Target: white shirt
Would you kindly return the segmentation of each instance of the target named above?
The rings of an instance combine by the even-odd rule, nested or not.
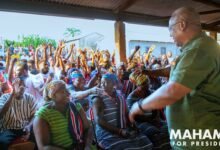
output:
[[[29,56],[25,55],[27,56],[22,55],[20,59],[23,60],[23,59],[28,61],[30,59]]]

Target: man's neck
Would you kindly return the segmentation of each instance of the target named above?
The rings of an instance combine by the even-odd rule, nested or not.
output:
[[[13,97],[16,99],[14,100],[18,100],[18,101],[22,99],[23,98],[23,94],[21,95]]]
[[[185,36],[185,39],[182,46],[180,47],[183,47],[193,39],[202,33],[202,31],[198,30],[200,31],[194,32],[188,32],[190,33],[186,35],[188,36]]]

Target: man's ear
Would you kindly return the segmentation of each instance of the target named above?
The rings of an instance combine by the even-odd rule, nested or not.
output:
[[[180,24],[180,29],[181,31],[185,31],[187,27],[187,25],[185,21],[182,21]]]

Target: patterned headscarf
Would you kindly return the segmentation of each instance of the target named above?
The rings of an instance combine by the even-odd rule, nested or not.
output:
[[[141,73],[139,72],[141,71],[137,70],[133,72],[129,75],[129,80],[134,84],[136,84],[136,79],[139,74]]]
[[[61,88],[59,87],[65,86],[65,82],[61,80],[54,80],[52,81],[46,85],[46,87],[44,89],[43,96],[45,101],[50,101],[52,100],[52,96]]]
[[[130,74],[129,79],[131,82],[137,86],[139,86],[143,85],[147,83],[149,83],[149,79],[148,76],[142,73],[140,72],[142,71],[137,70],[135,71],[134,72]]]
[[[116,75],[111,73],[105,73],[107,74],[103,74],[102,77],[103,78],[107,79],[107,80],[111,81],[115,84],[117,84],[118,80]]]
[[[128,70],[134,69],[134,68],[138,66],[138,60],[136,58],[132,58],[134,59],[128,64],[127,69]]]
[[[83,73],[81,73],[78,71],[74,71],[70,74],[71,80],[74,80],[78,78],[84,78],[82,74]]]
[[[139,86],[146,85],[144,84],[149,84],[149,80],[148,76],[144,74],[140,74],[137,78],[136,81],[136,85]]]

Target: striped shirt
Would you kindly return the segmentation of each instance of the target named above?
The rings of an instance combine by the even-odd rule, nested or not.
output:
[[[51,108],[50,108],[46,105],[42,107],[36,112],[36,116],[43,119],[49,124],[51,139],[51,144],[57,146],[65,148],[67,148],[73,145],[73,140],[70,134],[68,127],[68,113],[69,111],[67,109],[66,115],[64,115],[55,109]],[[76,109],[79,111],[82,108],[80,104],[78,102],[76,105]]]
[[[12,101],[10,105],[10,107],[6,112],[1,118],[1,120],[2,124],[1,124],[0,128],[5,129],[22,129],[27,125],[28,125],[34,115],[37,108],[37,104],[36,104],[34,99],[32,95],[25,93],[24,93],[22,98],[18,100],[16,99],[12,99]],[[2,109],[5,104],[9,99],[11,94],[5,94],[0,97],[0,109]]]
[[[134,138],[123,138],[116,134],[114,134],[110,132],[106,129],[97,124],[96,127],[96,134],[98,142],[101,147],[106,150],[148,150],[152,149],[152,144],[148,138],[144,135],[140,133]],[[120,108],[119,106],[120,104],[118,99],[112,99],[111,97],[107,96],[103,96],[101,97],[104,105],[104,116],[101,118],[104,120],[111,126],[113,126],[119,128],[120,128],[119,122]]]
[[[107,98],[103,98],[104,108],[104,115],[103,119],[104,119],[110,124],[116,127],[119,127],[119,125],[117,121],[119,115],[118,104],[119,106],[118,101],[119,100],[114,99],[116,100],[111,100],[111,97],[105,97]]]

